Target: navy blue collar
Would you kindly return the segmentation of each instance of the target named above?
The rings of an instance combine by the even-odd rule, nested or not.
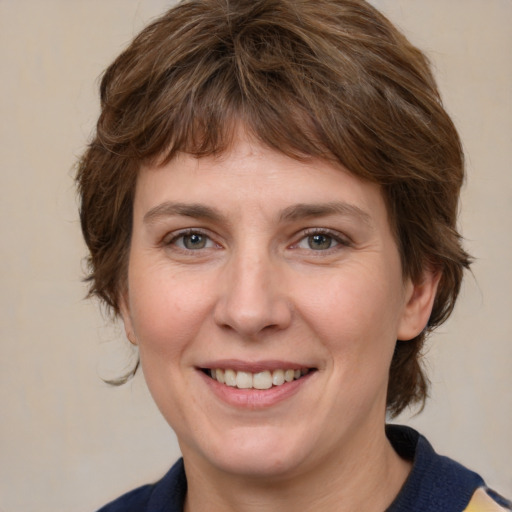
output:
[[[169,472],[156,485],[150,498],[145,512],[182,512],[185,500],[187,489],[187,482],[184,467],[183,459],[181,457],[173,466]]]
[[[429,442],[416,431],[408,427],[393,425],[386,425],[386,434],[394,448],[401,457],[413,462],[413,469],[397,497],[386,512],[429,512],[433,511],[444,512],[461,512],[466,508],[475,490],[484,485],[482,478],[477,474],[465,468],[458,463],[446,457],[436,454]]]

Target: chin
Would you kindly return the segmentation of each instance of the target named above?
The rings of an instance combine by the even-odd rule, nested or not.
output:
[[[264,453],[260,450],[256,453],[241,452],[226,454],[222,459],[217,462],[217,467],[223,472],[253,479],[282,478],[284,479],[300,471],[301,463],[297,454]]]
[[[299,471],[305,460],[304,445],[306,440],[301,441],[290,436],[289,432],[275,432],[273,428],[246,427],[240,429],[236,429],[232,434],[216,443],[216,447],[208,446],[203,446],[203,458],[207,460],[208,464],[223,472],[244,477],[258,478],[285,477]],[[191,455],[184,452],[184,456]]]

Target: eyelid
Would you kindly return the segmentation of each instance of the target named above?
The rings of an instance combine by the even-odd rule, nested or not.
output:
[[[303,240],[311,236],[318,235],[325,235],[330,237],[338,243],[334,247],[321,251],[313,251],[321,253],[319,252],[327,253],[332,250],[336,250],[338,245],[344,247],[349,247],[353,245],[352,240],[346,235],[337,231],[327,228],[308,228],[303,230],[298,233],[295,238],[296,241],[292,244],[291,248],[297,248],[298,244]]]
[[[220,247],[220,244],[218,244],[207,230],[200,228],[186,228],[175,231],[166,234],[162,240],[162,245],[166,247],[173,246],[179,250],[189,253],[196,252],[200,251],[201,249],[187,249],[187,248],[178,246],[175,242],[184,236],[196,234],[206,237],[208,241],[215,245],[215,246]],[[211,249],[213,247],[205,247],[201,250]]]

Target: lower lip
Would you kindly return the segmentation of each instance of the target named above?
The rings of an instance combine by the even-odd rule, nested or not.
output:
[[[243,408],[256,409],[270,407],[283,401],[295,395],[310,379],[316,372],[311,372],[303,376],[299,379],[278,386],[274,386],[266,390],[250,389],[240,389],[222,384],[208,376],[202,371],[198,370],[201,376],[211,391],[220,399],[230,405]]]

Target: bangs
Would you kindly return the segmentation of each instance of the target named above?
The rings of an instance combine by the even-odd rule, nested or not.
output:
[[[308,157],[334,158],[334,152],[326,134],[329,130],[321,126],[319,120],[330,118],[325,100],[325,90],[317,92],[310,78],[308,87],[304,87],[305,73],[284,60],[285,66],[265,65],[262,61],[238,55],[242,50],[217,49],[216,59],[208,59],[209,55],[198,56],[198,61],[184,67],[176,66],[142,85],[139,95],[132,95],[128,98],[104,96],[110,108],[103,111],[130,112],[129,116],[118,116],[115,130],[98,132],[112,139],[102,141],[105,147],[110,147],[117,153],[132,159],[147,162],[155,159],[165,162],[173,158],[177,152],[184,152],[199,157],[222,153],[231,146],[238,130],[242,129],[264,145],[297,159]]]
[[[285,99],[284,95],[276,94],[275,98],[282,98],[279,104],[272,101],[273,97],[259,98],[255,95],[244,94],[233,80],[231,91],[227,94],[220,89],[227,85],[221,78],[219,88],[211,84],[180,108],[176,109],[176,115],[168,114],[161,129],[161,140],[157,141],[151,155],[158,155],[165,163],[173,158],[177,152],[184,152],[199,157],[220,154],[228,150],[242,132],[264,145],[288,156],[300,160],[310,157],[335,159],[321,138],[321,128],[310,114],[302,106]]]

